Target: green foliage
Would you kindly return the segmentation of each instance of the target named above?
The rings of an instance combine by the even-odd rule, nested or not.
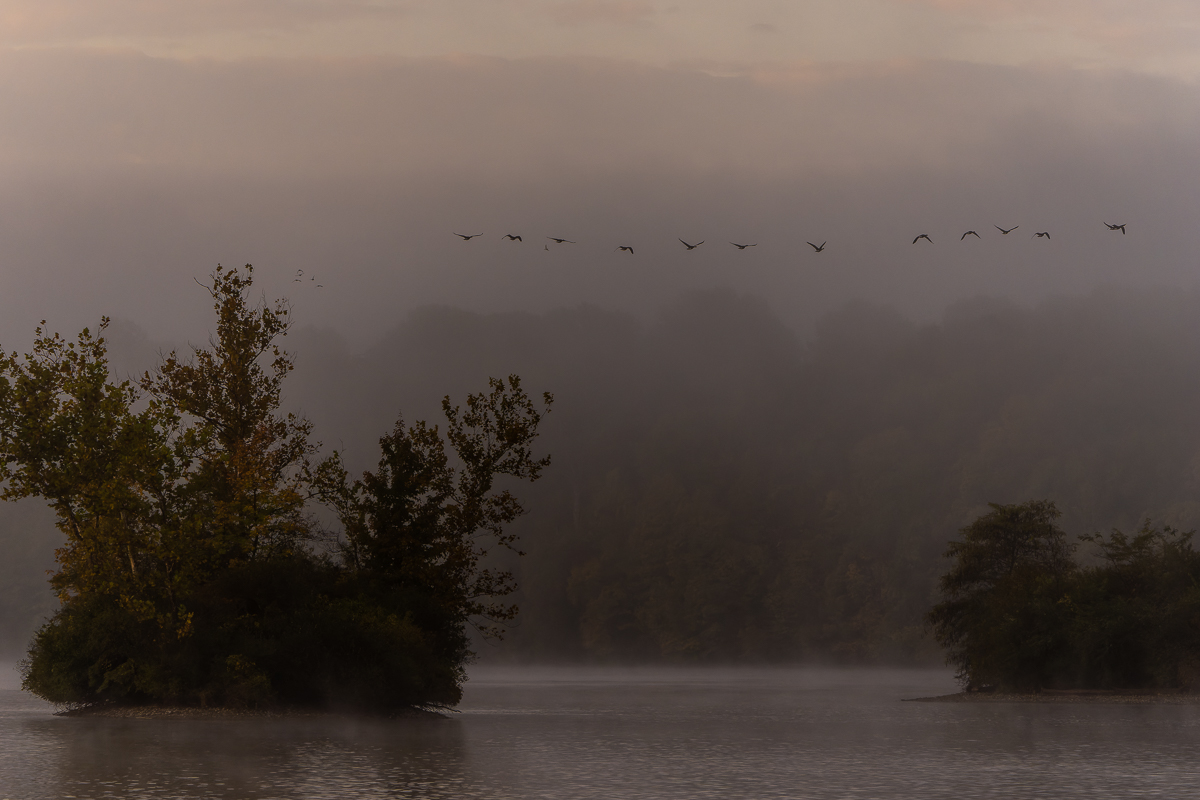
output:
[[[951,570],[942,577],[940,587],[944,599],[928,614],[938,642],[948,649],[947,662],[953,664],[969,690],[990,686],[1011,689],[1034,689],[1047,684],[1064,653],[1065,643],[1062,634],[1067,627],[1069,582],[1076,568],[1064,532],[1055,524],[1060,514],[1052,502],[1033,501],[1017,505],[991,505],[992,510],[961,530],[962,540],[950,544],[945,556],[954,560]]]
[[[458,661],[465,657],[467,645],[465,626],[471,622],[484,636],[500,637],[503,623],[516,617],[517,606],[493,600],[510,594],[516,589],[512,573],[483,564],[492,546],[514,550],[515,537],[505,527],[526,512],[510,491],[493,489],[498,475],[536,482],[550,457],[534,460],[531,449],[542,415],[523,390],[515,374],[506,382],[492,378],[489,393],[468,395],[465,411],[443,398],[443,409],[447,422],[446,436],[462,468],[452,468],[439,429],[420,422],[406,429],[402,420],[380,442],[383,455],[377,469],[352,482],[338,462],[325,466],[322,489],[336,509],[345,531],[344,559],[359,580],[387,588],[388,592],[404,600],[424,629],[444,631],[437,650]],[[543,398],[546,413],[554,399],[547,393]]]
[[[516,537],[505,528],[525,511],[515,497],[494,485],[499,476],[535,481],[550,459],[535,460],[530,449],[541,417],[515,377],[491,383],[491,393],[468,396],[465,411],[444,400],[448,440],[461,465],[451,468],[439,430],[420,423],[383,437],[380,470],[351,483],[337,454],[316,463],[309,421],[279,411],[281,386],[293,363],[277,342],[290,328],[288,307],[247,303],[253,271],[217,268],[209,288],[217,315],[216,335],[207,348],[195,348],[187,360],[172,352],[136,385],[110,382],[104,339],[85,330],[74,343],[38,330],[33,351],[25,357],[0,352],[0,470],[5,500],[39,496],[49,502],[65,539],[52,582],[62,605],[36,635],[24,665],[24,688],[55,703],[305,704],[377,710],[457,703],[469,650],[466,626],[474,623],[491,636],[516,615],[516,606],[493,601],[515,590],[512,574],[486,565],[486,542],[512,549]],[[328,501],[345,526],[333,537],[316,524],[308,503]]]
[[[1154,528],[1147,520],[1133,537],[1114,530],[1107,538],[1098,534],[1080,538],[1095,545],[1102,562],[1082,571],[1072,597],[1075,612],[1072,630],[1073,647],[1077,654],[1076,679],[1080,684],[1102,687],[1200,688],[1200,554],[1193,549],[1193,532],[1182,533],[1170,527]]]
[[[186,537],[197,549],[189,554],[188,562],[202,571],[198,578],[203,581],[208,571],[246,560],[292,555],[313,533],[304,513],[310,458],[316,450],[309,442],[311,422],[278,412],[282,382],[292,367],[292,358],[281,350],[277,341],[290,329],[289,310],[285,303],[250,305],[246,302],[253,274],[248,265],[246,274],[218,267],[210,289],[217,317],[217,334],[207,348],[196,347],[186,362],[172,351],[153,374],[144,375],[140,386],[158,404],[189,422],[174,434],[175,471],[187,480],[172,497],[174,515],[164,521],[173,526],[203,525]]]
[[[1071,558],[1072,548],[1055,522],[1059,515],[1052,502],[1032,501],[1021,505],[997,506],[961,531],[962,539],[952,543],[946,554],[954,562],[940,582],[943,599],[928,614],[929,622],[968,691],[989,688],[1029,691],[1044,688],[1190,689],[1200,685],[1200,555],[1191,548],[1192,534],[1154,528],[1147,521],[1133,537],[1114,530],[1110,536],[1092,535],[1079,538],[1095,546],[1102,563],[1081,569]]]
[[[46,336],[39,326],[33,351],[23,358],[0,352],[0,477],[5,483],[3,499],[12,500],[36,496],[48,501],[68,542],[57,554],[62,567],[53,584],[63,600],[81,591],[106,595],[139,615],[154,617],[164,586],[156,579],[132,581],[139,573],[139,557],[148,562],[162,556],[156,534],[145,522],[155,513],[155,495],[161,496],[170,480],[166,465],[170,458],[167,432],[176,421],[156,403],[135,414],[136,389],[128,383],[109,383],[103,339],[85,329],[75,342],[67,342],[58,335]],[[163,620],[164,626],[177,627],[179,619]]]

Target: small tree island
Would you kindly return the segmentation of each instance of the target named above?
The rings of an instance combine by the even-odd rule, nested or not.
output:
[[[1079,565],[1073,557],[1076,547],[1056,523],[1061,514],[1051,501],[1032,501],[1015,505],[996,505],[961,531],[962,539],[951,543],[946,556],[954,561],[940,583],[942,599],[930,612],[927,619],[966,691],[1037,692],[1044,690],[1193,691],[1200,688],[1200,555],[1192,547],[1192,534],[1146,523],[1132,537],[1118,531],[1078,537],[1095,549],[1096,560],[1088,566]]]
[[[280,411],[281,384],[294,363],[278,342],[292,325],[287,304],[249,303],[253,272],[249,264],[244,271],[219,267],[210,277],[218,329],[208,345],[183,358],[173,352],[137,383],[112,381],[103,336],[84,330],[74,342],[38,328],[30,355],[0,352],[0,476],[6,501],[38,496],[50,503],[65,538],[51,582],[62,605],[36,634],[22,668],[23,688],[53,703],[74,707],[100,704],[247,707],[321,707],[386,713],[413,707],[450,707],[459,701],[470,653],[469,626],[495,637],[518,610],[503,599],[515,590],[514,576],[486,562],[490,547],[515,549],[515,538],[505,527],[525,512],[517,498],[495,486],[498,476],[536,481],[550,458],[535,459],[530,448],[553,397],[545,393],[540,411],[515,377],[491,380],[488,392],[468,396],[463,409],[444,397],[445,429],[400,421],[382,440],[378,469],[352,481],[337,453],[319,460],[309,421]],[[328,532],[311,513],[310,503],[324,503],[341,525]]]

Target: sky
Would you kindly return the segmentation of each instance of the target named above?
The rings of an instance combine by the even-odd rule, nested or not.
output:
[[[0,0],[0,346],[19,347],[41,318],[62,331],[93,323],[102,314],[134,321],[159,338],[200,337],[207,330],[209,307],[197,285],[216,263],[254,263],[264,292],[291,297],[301,324],[330,328],[364,346],[416,306],[445,303],[480,310],[543,309],[586,302],[649,313],[685,289],[726,285],[761,297],[802,333],[823,313],[853,298],[894,304],[912,316],[932,318],[963,298],[992,294],[1030,303],[1111,284],[1195,286],[1200,129],[1200,5],[1182,2],[899,0],[697,2],[489,0],[215,0],[182,4],[148,0]],[[1127,233],[1109,231],[1102,223],[1126,223]],[[706,243],[688,252],[677,240]],[[484,234],[466,243],[453,233]],[[740,252],[729,241],[758,244]]]
[[[11,0],[0,5],[0,35],[9,47],[80,47],[125,48],[165,58],[323,57],[484,55],[508,58],[587,56],[658,65],[678,64],[723,71],[774,61],[857,62],[900,58],[943,59],[1009,65],[1043,62],[1144,71],[1191,77],[1200,66],[1200,8],[1179,0],[1148,0],[1138,3],[1086,0],[747,0],[662,0],[204,0],[185,4],[148,0]]]

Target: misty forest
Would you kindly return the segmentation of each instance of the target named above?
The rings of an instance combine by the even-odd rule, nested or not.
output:
[[[0,25],[0,800],[120,797],[132,800],[774,800],[1200,797],[1200,25],[1200,3],[1052,0],[226,0],[2,0]]]
[[[40,332],[32,367],[13,354],[6,359],[4,432],[9,495],[50,499],[67,539],[35,498],[3,506],[3,642],[18,654],[45,618],[26,663],[27,685],[51,700],[151,699],[193,703],[336,702],[352,705],[454,704],[469,659],[691,664],[817,661],[847,664],[931,664],[948,655],[968,687],[1187,686],[1196,678],[1193,583],[1200,570],[1187,533],[1200,521],[1200,434],[1194,412],[1200,397],[1200,293],[1109,289],[1029,307],[987,298],[958,302],[934,323],[914,323],[889,307],[857,302],[828,314],[804,337],[782,324],[762,299],[720,289],[685,293],[647,319],[584,304],[542,313],[479,314],[442,306],[416,309],[367,349],[355,353],[338,335],[253,304],[248,276],[220,269],[214,276],[219,336],[187,360],[124,321],[104,328],[106,355],[93,334],[73,344]],[[159,498],[89,495],[86,461],[65,464],[19,435],[55,380],[86,381],[100,410],[123,419],[122,473],[132,486],[157,475]],[[98,567],[70,528],[79,512],[104,521],[119,563]],[[153,561],[190,565],[191,573],[144,578],[120,563],[131,543]],[[187,553],[150,530],[173,514],[178,531],[197,524]],[[286,666],[304,652],[338,653],[299,672]],[[1023,555],[997,567],[1003,541],[1023,543]],[[554,413],[528,398],[525,387],[554,394]],[[58,604],[44,582],[59,549]],[[256,491],[271,499],[249,517],[245,498]],[[102,389],[104,358],[124,388]],[[226,472],[242,458],[259,465],[235,480]],[[236,406],[241,430],[231,434],[226,416]],[[147,582],[131,594],[129,573]],[[254,396],[244,407],[231,386]]]

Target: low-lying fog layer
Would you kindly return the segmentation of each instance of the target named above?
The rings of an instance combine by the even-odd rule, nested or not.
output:
[[[284,342],[298,360],[285,389],[285,403],[315,421],[315,438],[342,450],[353,471],[378,461],[378,439],[397,418],[440,420],[439,400],[483,389],[488,377],[519,373],[530,392],[553,391],[557,399],[536,448],[554,456],[542,482],[510,486],[532,512],[516,527],[528,556],[506,564],[519,572],[521,617],[504,644],[479,648],[484,657],[618,661],[771,662],[822,659],[861,663],[939,664],[921,618],[933,601],[947,541],[991,503],[1054,499],[1069,535],[1137,527],[1145,517],[1186,530],[1200,525],[1200,293],[1105,290],[1028,307],[985,298],[953,306],[937,324],[917,324],[887,306],[856,303],[823,317],[807,340],[785,326],[761,299],[726,290],[686,293],[645,322],[630,314],[583,306],[536,314],[482,314],[432,307],[410,315],[368,349],[355,353],[335,332],[302,328]],[[8,653],[19,654],[38,620],[54,607],[45,579],[57,538],[44,511],[23,503],[0,507],[0,621]],[[124,374],[153,364],[157,345],[135,327],[123,322],[111,330],[115,370]]]
[[[411,797],[428,798],[569,799],[907,798],[969,800],[988,798],[1190,797],[1200,792],[1193,756],[1200,741],[1195,706],[1163,706],[903,703],[902,698],[952,692],[952,677],[943,670],[721,669],[615,669],[533,668],[475,668],[461,710],[445,719],[380,720],[332,718],[251,719],[210,721],[53,718],[46,707],[16,692],[0,692],[0,783],[6,795],[36,800],[76,797],[285,799]]]

